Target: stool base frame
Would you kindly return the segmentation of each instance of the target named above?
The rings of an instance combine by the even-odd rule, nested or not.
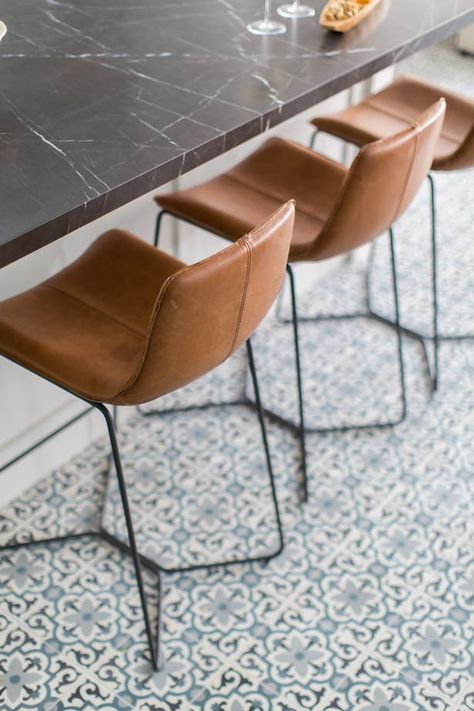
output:
[[[342,432],[355,429],[364,429],[383,428],[395,426],[405,419],[407,412],[407,405],[401,328],[397,329],[398,342],[397,347],[401,393],[401,409],[400,416],[395,421],[379,422],[357,425],[358,424],[329,428],[309,428],[305,426],[303,383],[300,352],[299,333],[299,323],[308,320],[312,321],[337,319],[370,318],[381,320],[369,313],[322,317],[307,319],[298,316],[294,270],[289,263],[287,269],[290,287],[292,316],[290,320],[280,319],[284,322],[292,323],[293,329],[298,396],[298,403],[299,423],[297,424],[270,409],[265,408],[265,414],[281,425],[288,427],[299,435],[301,444],[303,480],[302,485],[302,499],[305,503],[308,498],[308,487],[306,433]],[[204,230],[202,226],[167,210],[161,210],[157,216],[154,238],[154,247],[158,246],[163,217],[168,216]],[[392,227],[389,232],[392,261],[393,290],[396,318],[399,324],[399,306],[398,289],[393,232]],[[205,228],[210,233],[226,239],[224,234]],[[240,402],[254,405],[250,399],[246,399]],[[207,408],[210,403],[206,403],[198,407]],[[229,405],[234,403],[212,403],[216,404]]]
[[[402,332],[420,342],[423,348],[433,393],[438,389],[439,381],[439,346],[441,341],[455,341],[474,340],[474,334],[463,334],[445,335],[439,333],[439,312],[437,238],[436,189],[434,174],[429,172],[427,179],[429,183],[431,216],[431,278],[432,300],[432,330],[431,334],[412,329],[400,324]],[[367,308],[370,315],[392,327],[396,327],[396,323],[388,317],[379,313],[372,307],[371,300],[370,280],[373,258],[370,258],[366,281],[367,295]],[[326,133],[320,129],[315,129],[311,137],[309,147],[314,150],[317,137],[320,133]],[[429,343],[432,343],[433,359],[433,367],[428,356]],[[359,146],[348,141],[343,141],[348,144]]]
[[[270,453],[263,412],[250,339],[247,343],[247,348],[255,394],[256,404],[270,483],[278,534],[278,547],[268,554],[252,557],[172,568],[166,568],[140,554],[138,550],[125,480],[115,428],[116,407],[112,414],[105,404],[88,400],[64,388],[61,389],[87,403],[89,407],[83,414],[94,409],[99,411],[104,417],[110,442],[112,458],[117,479],[128,536],[128,545],[111,534],[101,527],[98,531],[87,531],[40,539],[36,539],[8,544],[0,547],[0,552],[31,546],[44,545],[87,537],[98,537],[131,556],[133,562],[137,586],[139,594],[148,647],[152,668],[158,671],[161,660],[160,650],[162,613],[161,608],[163,593],[162,574],[182,572],[200,569],[206,569],[261,561],[266,562],[280,554],[284,546],[284,540]],[[158,612],[155,632],[152,626],[143,579],[143,566],[157,575],[158,601]],[[27,451],[33,451],[35,445]],[[64,429],[70,422],[60,429]],[[35,446],[41,446],[42,442]]]

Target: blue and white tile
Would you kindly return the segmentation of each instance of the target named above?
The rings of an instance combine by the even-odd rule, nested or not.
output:
[[[0,702],[3,708],[25,711],[29,709],[44,709],[44,711],[58,711],[62,709],[80,709],[95,708],[103,710],[128,708],[107,691],[82,674],[78,667],[70,663],[46,643],[41,643],[22,626],[0,614],[0,631],[2,638],[2,647],[0,651]]]

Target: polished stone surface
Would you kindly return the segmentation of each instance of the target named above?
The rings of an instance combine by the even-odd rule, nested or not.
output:
[[[289,21],[287,35],[259,39],[246,31],[246,24],[261,15],[263,0],[86,0],[76,5],[62,0],[38,0],[34,4],[19,0],[3,0],[1,12],[9,31],[0,46],[0,137],[2,152],[0,172],[1,213],[0,266],[8,264],[206,161],[429,44],[433,44],[474,20],[474,0],[438,2],[431,0],[385,0],[366,22],[344,37],[321,30],[316,19]],[[324,0],[312,0],[318,11]]]

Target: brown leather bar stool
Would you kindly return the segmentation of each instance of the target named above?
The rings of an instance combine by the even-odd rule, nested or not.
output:
[[[170,571],[143,557],[138,552],[113,419],[106,405],[135,405],[153,400],[198,378],[224,361],[246,341],[278,532],[278,547],[264,555],[243,559],[232,559],[211,565],[227,565],[272,558],[282,552],[283,536],[270,455],[251,346],[249,338],[269,310],[279,292],[284,277],[294,221],[294,204],[290,200],[262,224],[222,251],[192,266],[188,266],[125,232],[113,230],[103,235],[73,264],[35,288],[0,303],[0,354],[88,403],[102,414],[106,422],[129,539],[127,550],[132,555],[152,664],[156,670],[159,660],[159,622],[155,644],[142,579],[142,563],[156,572],[161,591],[161,573]],[[123,549],[123,543],[100,531],[9,544],[0,550],[96,534]],[[191,567],[211,567],[205,564]]]
[[[388,87],[358,104],[331,115],[317,117],[310,122],[316,129],[312,137],[310,147],[314,147],[318,133],[324,132],[359,146],[378,139],[387,137],[408,127],[418,115],[442,96],[446,101],[446,116],[439,140],[435,148],[432,171],[456,171],[474,168],[474,102],[438,86],[412,76],[400,76]],[[434,366],[432,374],[433,390],[437,388],[439,374],[438,359],[438,343],[440,339],[452,340],[471,339],[474,335],[441,336],[438,332],[437,256],[436,251],[436,196],[434,176],[431,172],[428,176],[431,202],[432,284],[433,316],[432,335],[425,334],[405,328],[408,334],[422,340],[424,346],[426,340],[433,339],[434,353]],[[369,311],[394,325],[392,321],[376,313],[370,305],[370,283],[368,278],[367,298]]]
[[[373,239],[389,229],[396,319],[398,324],[399,316],[395,258],[392,225],[408,206],[428,173],[440,133],[445,110],[444,100],[439,100],[411,127],[394,136],[364,146],[349,169],[295,143],[276,138],[270,139],[257,151],[226,173],[193,188],[175,193],[159,195],[155,198],[162,211],[158,217],[154,243],[158,243],[161,220],[167,214],[191,223],[229,240],[236,240],[239,234],[260,221],[281,201],[293,197],[296,201],[295,227],[289,255],[289,263],[320,261],[343,254]],[[304,404],[299,351],[298,322],[293,269],[289,264],[287,268],[290,280],[297,374],[300,422],[297,428],[304,442]],[[331,429],[345,429],[393,426],[406,416],[406,401],[401,332],[398,328],[398,355],[402,404],[400,416],[397,420]],[[352,315],[366,318],[367,314]]]

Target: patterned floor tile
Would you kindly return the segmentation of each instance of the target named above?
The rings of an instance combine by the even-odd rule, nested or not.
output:
[[[425,711],[429,709],[436,709],[440,711],[452,711],[449,702],[440,696],[398,673],[384,661],[373,657],[367,657],[361,660],[357,660],[349,675],[342,680],[337,689],[331,696],[323,700],[316,708],[320,711]],[[289,706],[290,711],[296,711],[297,705]]]
[[[474,620],[467,610],[457,605],[414,594],[401,608],[398,615],[390,619],[390,629],[382,630],[376,649],[380,656],[391,661],[407,677],[435,689],[445,697],[457,700],[472,682],[474,667]]]
[[[2,708],[19,710],[34,709],[44,709],[44,711],[59,711],[59,709],[79,709],[96,708],[105,711],[129,708],[111,694],[83,675],[77,667],[69,663],[47,643],[41,643],[22,626],[17,625],[15,621],[0,614],[0,632],[2,640],[2,647],[0,651],[0,701]]]

